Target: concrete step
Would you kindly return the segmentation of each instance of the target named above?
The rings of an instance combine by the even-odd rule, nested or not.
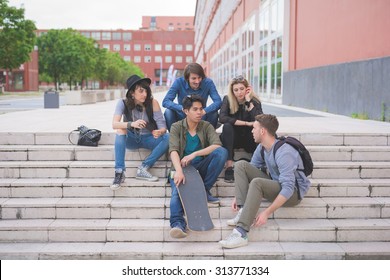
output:
[[[99,197],[170,197],[171,191],[171,187],[163,177],[158,182],[150,182],[129,178],[124,182],[122,188],[114,192],[109,187],[112,182],[113,178],[72,178],[68,179],[64,178],[2,178],[0,181],[0,197],[7,198],[51,198],[84,197],[88,198]],[[328,197],[390,197],[390,179],[311,179],[312,186],[305,198]],[[235,194],[233,183],[226,183],[220,178],[212,189],[213,193],[219,197],[233,197]]]
[[[0,220],[0,243],[17,242],[23,243],[36,242],[162,242],[179,242],[168,235],[170,228],[168,220],[158,219],[33,219],[31,220]],[[341,242],[390,242],[390,219],[270,219],[266,225],[260,228],[253,228],[249,233],[249,241],[254,242],[330,242],[334,243]],[[179,240],[183,243],[190,242],[216,242],[232,233],[232,227],[225,226],[226,220],[213,219],[215,228],[207,232],[190,232],[186,238]]]
[[[371,146],[389,146],[390,144],[389,134],[383,131],[383,134],[365,133],[293,133],[288,136],[293,136],[297,138],[306,145],[311,146],[327,146],[331,145],[336,146],[365,146],[368,144]],[[0,132],[0,145],[69,145],[68,136],[69,132],[62,132]],[[115,132],[103,132],[99,145],[113,145],[115,138]],[[77,135],[75,134],[71,140],[77,140]],[[280,136],[287,136],[283,133],[280,133]]]
[[[4,178],[112,178],[113,174],[114,162],[104,161],[79,161],[37,162],[19,162],[0,162],[0,174]],[[315,162],[313,172],[310,178],[315,179],[367,179],[390,178],[390,162]],[[167,161],[159,161],[153,167],[151,173],[161,178],[166,177],[171,163]],[[126,164],[127,168],[126,177],[135,177],[136,169],[142,163],[139,161],[128,161]],[[223,176],[223,170],[222,172],[220,176]]]
[[[114,174],[114,161],[35,161],[0,161],[0,177],[5,178],[113,178]],[[158,161],[151,169],[151,173],[156,176],[162,178],[167,176],[168,169],[170,166],[170,161]],[[126,177],[135,177],[137,168],[143,162],[139,161],[126,161]]]
[[[114,161],[22,161],[0,161],[0,177],[5,178],[113,178]],[[335,161],[333,162],[314,162],[314,169],[310,178],[315,179],[369,179],[390,178],[390,162],[349,162]],[[170,161],[158,161],[151,170],[151,173],[161,178],[166,177],[169,169],[171,165]],[[127,170],[126,177],[135,177],[136,169],[141,163],[141,161],[126,161]],[[222,170],[221,176],[224,174]]]
[[[170,215],[169,203],[171,198],[133,198],[115,197],[85,198],[4,198],[0,199],[1,212],[1,219],[71,219],[137,219],[141,218],[160,219],[169,219]],[[356,198],[306,198],[298,205],[294,207],[282,207],[269,218],[300,219],[314,219],[373,218],[390,218],[390,198],[380,197],[371,198],[369,197],[360,197]],[[211,204],[209,206],[209,211],[212,218],[219,219],[228,219],[235,216],[231,209],[231,198],[222,198],[220,206]],[[270,203],[264,200],[260,209],[268,207]]]
[[[91,147],[68,145],[0,145],[0,161],[115,161],[114,145],[106,145],[95,147]],[[150,151],[146,149],[139,149],[135,150],[127,150],[126,155],[126,160],[135,160],[140,161],[147,157],[150,153]],[[160,158],[160,160],[166,160],[169,158],[165,155]]]
[[[79,161],[92,161],[96,160],[103,161],[114,161],[114,149],[113,145],[106,145],[95,147],[87,147],[67,145],[0,145],[0,161],[68,161],[72,160]],[[307,146],[314,161],[387,161],[390,157],[390,146]],[[134,151],[127,151],[126,156],[126,160],[141,160],[150,154],[150,150],[142,149]],[[246,158],[251,156],[240,149],[235,154],[235,159]],[[161,160],[168,160],[166,154]]]
[[[33,260],[88,260],[92,259],[115,260],[144,260],[201,259],[264,260],[311,260],[371,260],[390,260],[390,242],[341,242],[337,243],[321,242],[306,243],[302,242],[250,242],[248,246],[235,249],[222,249],[217,242],[207,242],[203,243],[193,242],[171,242],[167,243],[161,242],[102,242],[80,243],[47,243],[38,242],[34,243],[0,243],[0,260],[20,260],[24,259]]]
[[[63,178],[33,178],[23,179],[9,178],[7,179],[0,179],[0,197],[17,198],[35,198],[45,197],[50,198],[83,197],[87,198],[100,197],[143,197],[147,198],[154,197],[164,197],[166,193],[166,179],[162,178],[156,182],[151,182],[140,180],[133,178],[126,178],[122,188],[114,192],[108,187],[112,184],[113,178],[73,178],[69,179]]]
[[[312,174],[309,178],[316,179],[359,179],[357,178],[365,179],[369,179],[390,178],[390,161],[374,162],[349,162],[335,161],[333,162],[314,162],[314,169]]]
[[[315,179],[311,178],[310,180],[312,185],[305,197],[380,197],[390,197],[390,179]],[[235,196],[234,187],[234,183],[226,183],[220,178],[216,183],[217,195],[221,197],[231,197]]]

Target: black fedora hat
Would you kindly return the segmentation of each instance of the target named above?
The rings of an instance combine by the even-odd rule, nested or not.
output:
[[[126,82],[127,88],[127,89],[131,89],[137,84],[142,81],[146,81],[150,86],[151,82],[151,79],[147,78],[142,78],[137,75],[133,75],[129,77]]]

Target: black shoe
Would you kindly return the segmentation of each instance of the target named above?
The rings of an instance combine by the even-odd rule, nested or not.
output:
[[[123,172],[117,172],[116,170],[115,175],[115,177],[113,182],[111,186],[109,187],[113,190],[118,190],[121,186],[121,182],[122,184],[125,180],[125,173]]]
[[[229,167],[227,168],[226,168],[225,172],[224,181],[228,183],[233,183],[234,181],[234,172],[233,167]]]

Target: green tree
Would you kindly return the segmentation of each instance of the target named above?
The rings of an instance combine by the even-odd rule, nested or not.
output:
[[[106,54],[104,59],[105,63],[105,67],[103,75],[100,76],[101,80],[106,81],[111,85],[115,85],[119,84],[123,85],[127,79],[130,75],[136,74],[143,77],[144,75],[141,69],[136,65],[131,62],[124,61],[122,57],[118,53],[114,53],[106,51],[102,53]]]
[[[50,30],[45,34],[38,38],[39,58],[39,62],[40,72],[53,78],[57,90],[57,84],[63,81],[67,81],[71,87],[74,82],[79,81],[81,82],[93,75],[97,58],[95,43],[93,40],[84,37],[76,31],[71,29],[67,29],[63,30]]]
[[[24,9],[20,8],[20,9],[8,6],[8,0],[0,0],[0,67],[7,70],[6,72],[18,67],[30,59],[30,55],[33,50],[36,38],[35,33],[36,27],[33,21],[24,18]]]

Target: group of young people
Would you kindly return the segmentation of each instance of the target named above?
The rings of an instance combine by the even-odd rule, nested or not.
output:
[[[278,120],[275,116],[263,114],[261,103],[246,79],[240,75],[230,81],[227,94],[222,101],[212,80],[207,78],[201,65],[191,62],[185,68],[183,77],[176,79],[163,100],[162,105],[165,109],[164,115],[159,104],[153,97],[150,86],[152,80],[134,75],[127,80],[127,89],[126,98],[118,101],[113,118],[113,128],[117,131],[115,141],[115,175],[111,190],[118,190],[125,179],[125,159],[126,149],[144,148],[152,151],[137,169],[136,178],[142,180],[157,181],[158,177],[152,175],[149,171],[159,158],[168,151],[172,164],[173,174],[169,179],[172,190],[170,205],[170,235],[174,238],[183,238],[187,236],[186,222],[183,209],[177,189],[186,180],[182,169],[191,164],[199,171],[204,183],[209,203],[219,203],[219,199],[211,194],[211,190],[221,172],[225,168],[225,181],[235,183],[235,197],[232,203],[232,209],[238,212],[234,219],[227,221],[228,225],[235,226],[231,234],[219,243],[225,248],[235,248],[248,244],[248,233],[252,224],[256,226],[264,225],[271,214],[282,205],[289,206],[298,204],[311,184],[301,170],[303,163],[297,151],[289,145],[283,145],[274,156],[272,152],[277,139]],[[238,147],[253,155],[250,162],[243,160],[234,163],[234,151]],[[271,205],[256,217],[262,198],[272,201]],[[216,131],[218,120],[223,125],[220,137]],[[261,147],[265,148],[264,159],[260,153]],[[267,167],[268,172],[261,171],[263,167]],[[210,96],[211,102],[207,103]]]

